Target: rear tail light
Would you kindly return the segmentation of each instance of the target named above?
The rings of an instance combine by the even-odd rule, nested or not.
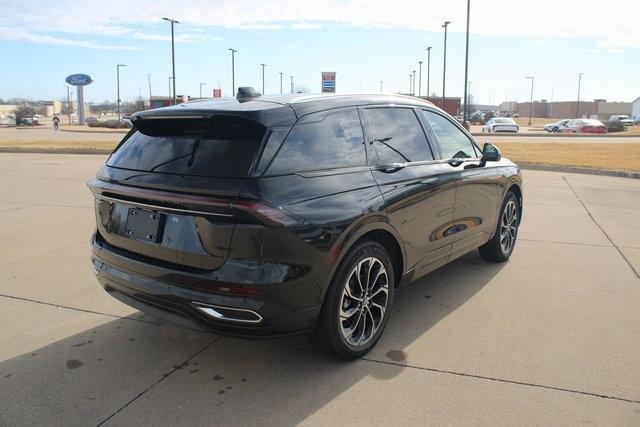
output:
[[[237,218],[244,218],[248,217],[258,221],[258,222],[270,227],[287,227],[302,224],[304,220],[291,212],[281,207],[276,207],[263,202],[257,201],[238,200],[232,203],[231,208],[235,211]]]

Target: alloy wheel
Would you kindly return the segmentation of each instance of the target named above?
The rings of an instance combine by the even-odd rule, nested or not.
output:
[[[518,224],[518,209],[514,200],[510,200],[505,206],[501,219],[500,242],[503,253],[509,254],[515,243]]]
[[[343,337],[348,344],[355,347],[359,347],[365,345],[373,338],[383,322],[387,307],[389,295],[389,279],[382,261],[375,257],[368,257],[358,262],[349,275],[344,285],[340,303],[339,322]]]

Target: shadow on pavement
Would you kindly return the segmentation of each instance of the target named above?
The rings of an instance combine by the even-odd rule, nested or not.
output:
[[[117,424],[187,424],[297,423],[304,420],[353,387],[359,387],[369,379],[390,379],[400,374],[404,368],[401,364],[406,357],[406,347],[471,298],[497,275],[503,266],[483,262],[476,252],[472,252],[396,293],[393,313],[382,339],[367,360],[345,363],[318,353],[304,336],[262,341],[255,341],[215,336],[172,327],[127,319],[116,320],[0,363],[0,424],[98,424],[106,419]],[[392,362],[397,365],[373,363],[369,360]]]

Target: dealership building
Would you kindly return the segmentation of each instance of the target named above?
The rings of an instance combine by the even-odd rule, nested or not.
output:
[[[546,118],[573,118],[578,117],[599,119],[600,120],[608,120],[612,115],[621,114],[632,115],[632,103],[626,102],[611,102],[604,99],[595,99],[592,101],[580,101],[578,106],[577,101],[569,101],[549,102],[542,100],[533,102],[532,116]],[[500,110],[516,112],[522,116],[527,116],[530,114],[531,102],[523,102],[521,103],[503,103]]]

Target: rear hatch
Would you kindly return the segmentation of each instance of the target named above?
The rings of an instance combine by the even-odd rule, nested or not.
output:
[[[135,127],[112,154],[96,179],[88,183],[95,197],[98,238],[116,248],[151,259],[196,269],[213,270],[221,266],[227,258],[237,216],[233,204],[246,184],[247,179],[266,133],[266,127],[250,119],[234,116],[220,115],[207,118],[197,117],[167,117],[134,121]]]

